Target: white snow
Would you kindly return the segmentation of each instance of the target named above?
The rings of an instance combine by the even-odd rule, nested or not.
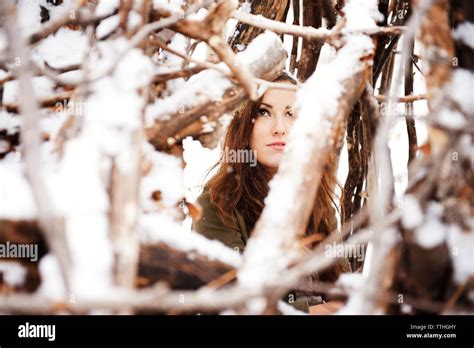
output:
[[[366,303],[365,299],[361,291],[357,291],[353,293],[352,293],[344,307],[343,307],[334,314],[336,315],[356,315],[364,313],[364,307]]]
[[[42,99],[50,97],[54,95],[54,83],[50,78],[43,76],[38,77],[33,77],[32,82],[33,86],[37,99]],[[4,84],[4,90],[3,101],[5,104],[12,103],[19,103],[19,85],[17,80],[13,80],[8,82]]]
[[[239,267],[241,262],[241,258],[240,254],[229,248],[217,240],[210,240],[196,232],[184,230],[181,226],[163,214],[143,214],[140,219],[140,225],[142,229],[142,240],[149,243],[159,242],[163,242],[178,250],[189,252],[195,251],[201,255],[207,256],[210,260],[218,260],[228,264],[234,267]]]
[[[249,299],[246,303],[246,307],[249,315],[261,315],[265,308],[267,304],[267,302],[266,298],[262,297],[256,297],[258,298],[253,298]]]
[[[155,151],[151,144],[147,143],[143,145],[146,158],[152,163],[152,167],[149,173],[141,179],[140,188],[140,201],[142,209],[147,212],[162,210],[164,207],[169,208],[174,208],[184,196],[183,183],[183,172],[181,159],[171,155]],[[154,191],[161,191],[161,199],[158,203],[151,198]]]
[[[68,141],[65,145],[63,158],[58,164],[52,163],[44,169],[52,200],[55,211],[59,214],[67,216],[76,214],[87,215],[98,213],[105,213],[109,207],[109,199],[107,193],[104,188],[104,182],[101,178],[101,172],[102,164],[105,159],[98,150],[96,146],[87,135],[81,135]]]
[[[246,1],[242,3],[241,4],[239,10],[245,13],[251,13],[251,3],[247,1]]]
[[[142,21],[142,16],[138,13],[136,11],[132,11],[129,13],[127,25],[129,29],[134,30],[138,28]]]
[[[20,286],[24,283],[27,271],[20,263],[11,261],[0,261],[0,271],[3,275],[4,280],[9,286],[14,287]]]
[[[93,93],[86,101],[87,110],[85,118],[87,123],[84,133],[88,134],[99,144],[105,154],[115,156],[128,148],[130,141],[128,131],[137,130],[141,124],[141,109],[145,99],[138,92],[139,88],[147,84],[152,75],[153,67],[149,58],[145,56],[137,49],[133,49],[126,54],[116,68],[112,76],[103,78],[95,82],[92,87]],[[90,64],[97,71],[103,71],[104,66],[108,67],[116,54],[125,48],[126,43],[124,39],[114,40],[100,45],[102,58],[95,57]]]
[[[262,52],[270,52],[275,49],[278,50],[281,45],[281,41],[279,36],[273,32],[267,30],[252,40],[245,50],[241,52],[236,55],[236,60],[237,64],[246,66],[253,74],[255,70],[254,65],[262,60]]]
[[[401,303],[400,309],[401,313],[406,314],[413,314],[413,307],[411,305],[404,303],[402,305]]]
[[[44,168],[45,177],[56,213],[65,217],[65,226],[66,236],[73,263],[73,268],[70,275],[74,296],[83,297],[93,297],[107,294],[111,284],[111,273],[112,257],[108,232],[107,216],[109,205],[109,199],[102,180],[100,170],[103,166],[104,158],[89,134],[85,133],[66,142],[64,149],[64,155],[61,161],[57,163],[52,163]]]
[[[458,26],[457,27],[454,31],[453,36],[454,39],[461,41],[472,49],[474,49],[474,24],[470,22],[466,21]]]
[[[62,4],[60,4],[56,6],[51,4],[46,0],[38,0],[37,3],[39,3],[46,8],[47,8],[49,13],[50,19],[49,21],[54,21],[67,15],[68,16],[72,16],[74,15],[71,13],[71,9],[75,6],[73,6],[75,2],[74,0],[63,0]]]
[[[54,68],[58,68],[81,63],[87,53],[87,48],[88,40],[86,35],[82,31],[76,30],[72,30],[65,28],[61,28],[58,32],[41,41],[33,51],[32,58],[38,65],[43,66],[43,61],[45,61]]]
[[[139,50],[131,50],[113,74],[92,84],[92,93],[85,102],[84,127],[80,135],[66,142],[62,159],[58,161],[53,154],[53,140],[42,145],[44,172],[55,212],[66,216],[66,230],[74,261],[73,296],[106,296],[111,286],[110,272],[112,261],[108,233],[109,198],[106,189],[109,182],[110,157],[119,156],[122,170],[127,168],[127,151],[131,141],[129,134],[141,126],[141,108],[145,99],[137,92],[157,70]],[[201,191],[206,171],[220,159],[220,148],[208,149],[189,137],[183,141],[185,168],[183,173],[181,159],[157,152],[147,142],[143,147],[144,156],[153,164],[151,171],[141,180],[140,189],[140,227],[143,240],[149,242],[162,241],[193,255],[194,251],[237,267],[241,265],[241,256],[217,241],[211,241],[194,232],[181,228],[176,205],[183,196],[193,202]],[[373,49],[371,39],[361,34],[348,34],[346,46],[339,51],[334,61],[318,66],[317,71],[298,92],[299,120],[293,129],[287,152],[292,151],[294,160],[291,164],[295,174],[309,157],[309,138],[329,131],[332,125],[326,116],[334,113],[345,90],[340,82],[360,68],[358,57]],[[461,231],[457,226],[444,224],[441,219],[442,206],[429,204],[425,219],[416,198],[407,195],[403,202],[402,225],[415,230],[415,238],[422,247],[431,248],[447,241],[451,249],[456,282],[461,283],[474,274],[473,234]],[[158,118],[165,119],[175,111],[193,106],[204,99],[219,100],[231,83],[218,71],[204,71],[185,82],[181,78],[167,83],[170,95],[147,109],[147,124]],[[24,176],[24,168],[16,153],[9,153],[0,163],[0,219],[36,219],[37,211],[30,187]],[[295,254],[280,255],[281,247],[289,238],[283,232],[280,236],[274,230],[248,247],[249,268],[239,275],[239,281],[251,286],[261,284],[275,270],[283,269]],[[39,44],[32,53],[33,59],[40,64],[44,59],[54,68],[82,62],[87,51],[87,38],[82,32],[64,28]],[[268,217],[277,229],[285,226],[283,211],[291,207],[296,199],[294,187],[299,184],[296,174],[272,183],[271,197],[267,198]],[[474,74],[462,69],[456,69],[447,88],[450,96],[467,116],[474,114]],[[44,0],[19,0],[20,29],[26,35],[40,30],[39,3],[48,8],[53,19],[61,16],[73,0],[66,0],[62,6],[51,6]],[[347,25],[343,32],[373,28],[379,16],[374,0],[350,0],[346,5]],[[39,264],[43,282],[38,292],[52,298],[62,298],[64,294],[56,259],[48,254]],[[253,64],[261,60],[263,51],[268,50],[281,39],[275,33],[265,32],[253,41],[246,50],[238,55],[237,62],[253,70]],[[101,42],[90,57],[90,68],[97,73],[105,70],[125,45],[125,40]],[[41,129],[55,138],[66,117],[66,112],[47,113],[40,123]],[[444,108],[436,120],[447,127],[458,129],[466,125],[463,114]],[[44,76],[32,80],[39,99],[55,94],[54,83]],[[20,284],[25,270],[0,261],[0,272],[5,272],[9,284]],[[464,23],[455,30],[454,37],[474,48],[473,23]],[[11,134],[21,127],[20,117],[1,111],[0,127]],[[4,103],[15,103],[20,98],[16,81],[5,83]],[[95,15],[109,14],[118,7],[119,0],[103,0],[98,3]],[[358,288],[363,281],[362,276],[345,274],[338,281],[343,287]],[[97,33],[100,38],[119,25],[117,15],[102,22]],[[182,1],[153,0],[153,7],[178,11]],[[160,69],[170,71],[180,67],[182,59],[167,53],[165,63]],[[397,138],[390,142],[393,163],[401,158],[393,153],[407,140],[399,137],[399,127],[392,132]],[[188,42],[184,36],[176,33],[170,46],[183,53]],[[357,313],[357,303],[363,303],[361,297],[351,296],[349,304],[339,313]],[[466,134],[461,150],[474,161],[473,141]],[[305,314],[280,301],[277,307],[285,314]],[[258,300],[249,303],[252,312],[259,312],[264,303]],[[161,191],[162,200],[158,203],[149,198],[155,190]],[[137,25],[142,18],[132,10],[130,24]],[[208,12],[202,9],[193,19],[201,20]],[[250,3],[244,2],[239,9],[250,13]],[[0,50],[5,41],[0,30]],[[404,127],[404,119],[398,123]]]
[[[51,112],[45,112],[45,116],[40,120],[40,129],[45,133],[49,134],[50,139],[56,139],[57,136],[61,128],[68,117],[67,109],[63,111]]]
[[[172,1],[164,0],[153,0],[153,8],[157,10],[169,11],[169,12],[173,13],[179,10],[182,3],[182,1],[180,0],[170,0]]]
[[[183,150],[184,148],[183,158],[186,163],[186,166],[184,170],[184,186],[186,194],[186,199],[191,202],[194,202],[202,191],[206,181],[216,172],[217,168],[208,174],[209,169],[219,161],[221,154],[219,146],[213,149],[210,149],[202,146],[198,140],[194,140],[190,137],[188,137],[183,140]]]
[[[49,299],[56,300],[61,300],[66,296],[66,292],[61,277],[62,277],[59,265],[56,258],[51,254],[46,254],[40,261],[39,266],[39,270],[41,278],[41,282],[39,287],[36,292],[37,295],[42,296]]]
[[[29,184],[24,175],[24,166],[22,162],[17,161],[14,153],[10,153],[2,160],[0,160],[0,182],[2,183],[0,186],[0,219],[25,220],[34,220],[37,216],[37,210],[34,198]]]
[[[464,113],[470,117],[473,117],[474,113],[474,100],[473,96],[474,86],[474,74],[466,69],[457,68],[452,75],[451,81],[447,88],[450,93],[450,97],[460,105],[461,109]]]
[[[442,105],[434,115],[435,120],[444,127],[457,130],[463,128],[467,122],[466,115],[468,118],[474,116],[474,99],[472,96],[472,92],[474,88],[474,74],[465,69],[459,68],[453,71],[450,82],[446,84],[445,89],[447,96],[459,106],[460,110],[454,110],[448,102]]]
[[[43,172],[55,213],[64,216],[66,235],[72,256],[73,270],[71,274],[73,296],[89,298],[109,294],[111,287],[112,248],[110,243],[108,218],[109,198],[107,190],[112,157],[116,157],[119,170],[125,171],[129,169],[130,149],[133,133],[141,127],[141,113],[145,100],[139,93],[139,89],[148,84],[153,72],[152,62],[137,49],[132,49],[125,55],[112,74],[91,84],[91,93],[84,102],[81,133],[64,143],[63,156],[57,160],[52,154],[53,142],[42,143],[42,151]],[[101,59],[96,55],[91,56],[90,66],[93,74],[111,63],[117,53],[126,46],[125,39],[101,43]],[[42,120],[42,127],[49,130],[54,137],[67,112],[55,113]],[[27,211],[21,204],[13,204],[16,210]],[[34,202],[33,199],[25,199],[26,202]],[[18,186],[14,191],[18,197]],[[23,176],[17,175],[17,180]]]
[[[466,123],[466,120],[462,114],[449,108],[443,105],[440,110],[436,114],[436,120],[439,124],[443,126],[451,129],[458,130],[464,127]]]
[[[444,242],[446,238],[446,225],[441,221],[441,217],[443,209],[439,203],[431,202],[428,205],[424,223],[416,229],[415,238],[418,244],[423,247],[428,249],[435,247],[440,244]]]
[[[232,84],[223,74],[215,70],[207,69],[191,77],[180,89],[175,91],[171,96],[158,100],[153,104],[147,107],[146,114],[146,126],[151,126],[155,120],[166,120],[177,110],[185,110],[206,101],[215,101],[219,100],[223,97],[224,93]],[[271,32],[266,32],[257,37],[250,43],[245,51],[237,54],[236,59],[237,64],[244,65],[253,73],[255,66],[262,58],[262,52],[268,51],[273,48],[277,49],[278,45],[281,41],[277,35]],[[219,63],[219,66],[226,71],[230,71],[224,63]]]
[[[41,30],[43,26],[64,16],[67,15],[72,8],[73,0],[64,0],[62,4],[57,6],[50,4],[45,0],[39,0],[35,1],[31,0],[19,0],[17,6],[18,14],[17,18],[18,18],[19,27],[24,36],[32,34]],[[47,9],[49,14],[49,21],[42,24],[41,22],[40,9],[40,5]],[[102,2],[107,2],[108,1],[100,1]]]
[[[244,50],[245,49],[245,45],[243,44],[236,44],[235,46],[237,51],[240,52]]]
[[[336,283],[336,284],[341,286],[344,289],[348,291],[356,290],[358,289],[362,289],[363,286],[365,281],[363,277],[362,273],[342,273],[339,277]]]
[[[112,252],[108,232],[109,227],[108,220],[109,198],[107,190],[108,179],[110,175],[111,158],[116,158],[119,170],[126,172],[129,168],[129,150],[133,140],[133,135],[141,126],[141,110],[144,104],[144,99],[139,93],[138,89],[148,84],[153,69],[151,61],[137,49],[132,49],[125,55],[112,74],[93,83],[91,87],[91,93],[85,102],[87,106],[80,135],[65,144],[64,155],[58,166],[55,183],[51,188],[56,195],[57,208],[61,209],[66,218],[66,229],[74,264],[72,275],[73,288],[77,295],[88,297],[103,295],[110,291],[111,282]],[[123,39],[102,43],[101,48],[102,58],[98,61],[93,56],[90,65],[93,72],[100,71],[114,59],[116,53],[124,49],[127,42]],[[53,172],[50,177],[56,177]]]
[[[72,284],[73,294],[78,298],[102,298],[108,294],[112,286],[112,253],[108,231],[108,221],[105,215],[100,213],[90,215],[70,214],[66,220],[67,239],[73,262],[73,270],[70,275]]]
[[[157,101],[153,104],[147,107],[146,116],[146,125],[150,127],[155,119],[167,120],[177,110],[183,110],[190,108],[208,100],[215,101],[219,100],[223,97],[225,90],[231,86],[231,82],[221,73],[214,70],[205,70],[189,79],[183,87],[168,97]]]
[[[40,9],[39,3],[34,1],[28,0],[19,0],[17,7],[17,11],[18,25],[22,33],[26,36],[38,31],[42,26],[41,24]]]
[[[187,18],[193,20],[200,21],[204,19],[205,19],[208,14],[209,11],[206,9],[202,8],[196,13],[194,13],[187,16]]]
[[[447,242],[451,252],[451,259],[453,263],[454,275],[454,279],[458,284],[462,284],[470,278],[474,276],[474,219],[470,219],[470,231],[463,231],[456,225],[450,225],[447,230]]]
[[[347,22],[346,26],[343,31],[347,32],[357,30],[368,29],[377,27],[375,21],[383,20],[383,16],[374,5],[374,1],[370,0],[351,0],[347,1],[343,9]]]
[[[402,217],[402,223],[404,228],[411,229],[416,227],[420,225],[423,221],[424,216],[420,206],[416,198],[412,195],[406,195],[403,200]]]
[[[344,307],[343,307],[334,314],[338,315],[351,315],[358,314],[362,313],[364,302],[363,294],[362,294],[364,283],[366,282],[366,278],[360,273],[342,273],[339,277],[336,284],[342,287],[345,291],[349,293],[350,295]]]
[[[54,151],[54,141],[68,114],[68,110],[46,112],[40,123],[41,129],[51,135],[51,141],[41,144],[43,172],[54,213],[65,217],[65,228],[73,263],[71,276],[73,297],[96,297],[110,293],[111,285],[112,250],[110,245],[108,216],[110,205],[107,189],[110,177],[111,158],[116,157],[120,170],[128,170],[132,134],[141,128],[142,109],[145,102],[145,94],[140,94],[140,89],[147,86],[156,69],[150,60],[137,49],[132,49],[126,54],[110,76],[101,78],[90,85],[90,93],[84,101],[76,100],[84,105],[77,121],[81,124],[81,130],[77,135],[65,142],[62,157],[58,158]],[[143,178],[140,188],[140,209],[158,211],[156,203],[150,200],[151,192],[161,190],[162,199],[159,203],[163,209],[162,214],[146,216],[143,220],[155,223],[147,226],[152,231],[169,225],[172,231],[177,228],[178,211],[177,204],[184,195],[182,180],[182,164],[180,159],[154,151],[146,141],[143,145],[143,154],[153,165],[150,172]],[[0,217],[10,219],[34,219],[38,216],[31,190],[23,172],[23,164],[17,160],[16,154],[10,153],[0,163],[0,181],[7,184],[0,186]],[[34,51],[34,57],[39,64],[45,59],[54,68],[82,62],[86,51],[87,39],[81,31],[62,29],[41,43]],[[236,266],[240,260],[238,255],[217,242],[211,243],[199,235],[181,230],[182,236],[163,236],[176,244],[206,253],[215,258],[220,257]],[[125,38],[97,43],[88,58],[91,76],[100,76],[127,46]],[[60,284],[53,283],[58,277],[56,260],[45,259],[41,266],[51,275],[40,291],[56,298],[64,295]],[[43,77],[32,80],[38,98],[44,98],[55,94],[54,83],[47,78]],[[10,133],[22,125],[19,117],[2,112],[0,116],[0,126]],[[9,82],[5,84],[4,102],[17,102],[19,97],[17,82]],[[109,13],[119,2],[101,1],[96,14]],[[186,39],[176,36],[174,43],[184,48]],[[113,7],[106,8],[107,3]]]
[[[184,60],[180,57],[164,50],[163,54],[163,60],[160,64],[161,72],[163,68],[167,69],[169,71],[175,71],[180,70],[183,64]],[[187,54],[187,48],[189,45],[190,39],[183,35],[176,32],[173,36],[169,45],[170,48],[175,50],[183,54]],[[167,81],[167,93],[171,94],[178,90],[184,86],[185,82],[183,78],[178,78]]]
[[[22,122],[22,118],[19,116],[15,114],[11,114],[5,111],[1,110],[0,111],[0,130],[6,130],[8,135],[9,134],[13,134],[19,132]]]
[[[120,0],[103,0],[99,1],[95,10],[95,15],[97,16],[101,16],[109,14],[114,12],[119,6]]]
[[[114,30],[117,28],[120,22],[120,18],[119,15],[115,15],[101,21],[96,30],[97,37],[100,39],[108,35]]]
[[[462,135],[459,142],[460,146],[460,151],[464,156],[470,160],[471,164],[471,166],[474,166],[474,141],[473,137],[468,134],[463,134],[465,135]]]
[[[295,309],[294,307],[283,301],[278,301],[277,306],[278,310],[284,315],[308,315],[308,313]]]

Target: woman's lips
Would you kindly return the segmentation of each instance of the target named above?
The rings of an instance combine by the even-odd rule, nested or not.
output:
[[[283,151],[285,149],[286,143],[284,142],[274,142],[266,145],[278,151]]]

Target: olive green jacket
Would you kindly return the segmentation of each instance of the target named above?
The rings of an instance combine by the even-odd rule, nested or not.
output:
[[[197,202],[202,208],[202,217],[198,220],[193,220],[192,229],[197,232],[212,240],[217,240],[229,247],[242,253],[245,248],[249,235],[242,215],[237,213],[237,220],[226,225],[217,214],[217,207],[211,201],[209,192],[205,191],[198,197]],[[314,297],[310,298],[299,296],[297,293],[291,292],[283,298],[294,307],[300,310],[308,312],[309,305],[317,304]],[[348,260],[344,258],[344,264],[348,264],[344,271],[350,271],[350,266]]]
[[[237,214],[237,222],[230,222],[228,227],[217,214],[217,208],[211,201],[209,192],[205,191],[198,197],[197,202],[202,208],[203,215],[200,220],[193,221],[193,230],[203,235],[209,239],[215,239],[220,241],[227,246],[242,253],[249,237],[243,217],[239,214]]]

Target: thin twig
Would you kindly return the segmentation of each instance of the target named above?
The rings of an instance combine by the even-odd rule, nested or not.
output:
[[[388,101],[402,103],[411,103],[415,101],[424,100],[430,99],[428,94],[419,94],[417,95],[409,95],[402,97],[395,97],[390,99],[388,96],[384,95],[376,95],[374,96],[378,102],[384,102]]]
[[[467,285],[468,281],[469,280],[465,280],[461,285],[459,285],[454,293],[450,298],[443,308],[440,314],[446,314],[455,304],[461,296],[463,293]]]
[[[66,100],[69,100],[72,96],[74,92],[72,91],[66,91],[55,95],[38,101],[38,105],[43,108],[46,107],[55,107],[57,103],[61,103]],[[20,103],[4,103],[1,107],[8,111],[8,112],[15,113],[19,113],[21,108],[21,101],[20,99]]]
[[[69,25],[79,25],[83,27],[86,27],[92,24],[96,24],[116,14],[117,10],[110,13],[99,16],[94,17],[90,16],[86,17],[81,16],[81,12],[80,9],[86,1],[84,0],[79,0],[76,5],[67,10],[65,15],[52,22],[48,22],[41,30],[32,34],[27,38],[27,42],[32,45],[42,40],[50,35],[55,33],[62,27]],[[73,13],[73,16],[70,15]]]
[[[171,48],[162,41],[156,37],[150,38],[150,42],[165,50],[166,50],[173,54],[178,56],[187,62],[195,63],[199,71],[206,69],[212,69],[217,71],[221,73],[228,78],[236,82],[234,76],[226,69],[222,65],[194,59],[194,58]],[[260,85],[270,88],[286,90],[291,90],[296,91],[298,87],[294,85],[286,83],[273,82],[264,80],[259,78],[251,77],[251,79]],[[174,73],[177,74],[178,72]]]
[[[315,29],[315,28],[308,26],[301,26],[288,24],[266,18],[260,15],[254,15],[236,10],[232,12],[232,18],[244,23],[272,31],[279,34],[284,34],[302,37],[307,40],[322,41],[338,47],[340,46],[339,37],[341,33],[336,30],[330,30],[322,28]],[[348,34],[359,33],[372,36],[383,35],[399,35],[403,33],[406,28],[403,26],[393,26],[389,27],[383,27],[353,30],[346,31],[342,31],[343,34]]]

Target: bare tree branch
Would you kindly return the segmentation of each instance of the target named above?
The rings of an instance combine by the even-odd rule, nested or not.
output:
[[[41,116],[36,103],[36,99],[32,84],[32,76],[30,61],[29,59],[30,55],[18,28],[17,23],[16,14],[7,14],[9,7],[13,6],[13,1],[2,1],[0,7],[0,14],[5,15],[5,31],[7,35],[11,55],[20,59],[20,64],[18,68],[18,76],[19,84],[22,95],[20,102],[20,107],[23,118],[22,141],[24,147],[25,169],[26,175],[31,185],[39,215],[39,221],[48,244],[59,262],[65,288],[69,289],[69,276],[71,269],[71,261],[64,229],[62,218],[55,215],[54,210],[49,199],[47,190],[43,176],[41,162],[41,153],[40,149],[41,137],[39,123]]]

